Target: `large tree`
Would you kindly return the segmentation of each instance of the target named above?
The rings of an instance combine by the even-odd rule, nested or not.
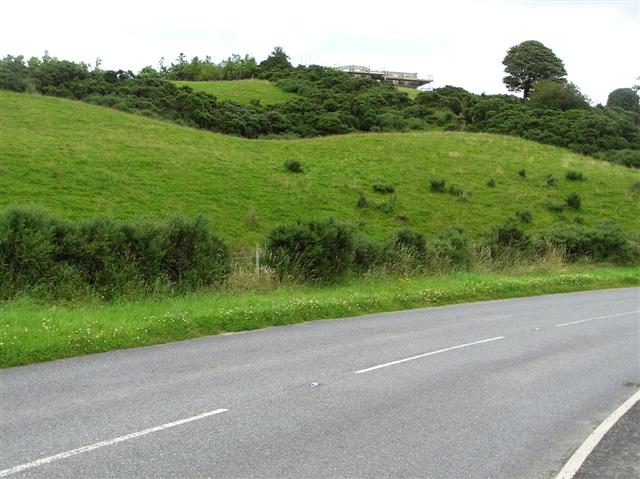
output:
[[[534,83],[544,80],[564,81],[567,74],[562,61],[548,48],[538,41],[528,40],[510,48],[503,61],[507,75],[503,80],[510,91],[523,91],[523,98],[528,98]]]
[[[619,88],[614,90],[609,94],[607,102],[607,107],[617,107],[629,111],[640,111],[640,99],[635,91],[631,88]]]

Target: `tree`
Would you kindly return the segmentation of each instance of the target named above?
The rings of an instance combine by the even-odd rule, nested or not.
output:
[[[292,65],[289,61],[289,57],[280,46],[276,46],[267,59],[263,60],[259,65],[260,71],[270,77],[275,72],[280,72],[294,69]]]
[[[560,82],[552,80],[544,80],[534,84],[533,88],[530,94],[530,103],[532,107],[547,109],[556,109],[564,111],[576,108],[588,108],[589,106],[587,99],[579,90],[575,84],[571,83]]]
[[[627,111],[640,111],[640,107],[638,94],[631,88],[619,88],[614,90],[609,94],[607,102],[607,107],[617,107]]]
[[[534,83],[544,80],[564,81],[567,74],[562,61],[548,48],[538,41],[530,40],[511,47],[508,51],[503,61],[507,75],[502,79],[510,91],[523,91],[523,97],[528,98]]]

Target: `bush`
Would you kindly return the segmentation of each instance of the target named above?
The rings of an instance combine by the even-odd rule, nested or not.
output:
[[[362,272],[373,268],[381,264],[383,260],[383,248],[378,242],[363,234],[357,234],[354,238],[354,254],[353,265],[355,270]]]
[[[496,186],[496,183],[494,179],[492,178],[488,180],[486,184],[487,186],[492,188]]]
[[[495,226],[487,237],[488,243],[494,253],[504,249],[525,250],[530,246],[530,237],[523,231],[519,225],[512,220],[507,220],[505,223]]]
[[[455,185],[451,185],[448,190],[448,193],[454,196],[462,197],[465,193],[461,188]]]
[[[525,169],[520,169],[518,173],[520,177],[526,177],[526,173]]]
[[[581,203],[581,198],[577,193],[573,192],[566,197],[565,202],[567,206],[576,210],[580,209]]]
[[[212,233],[203,219],[199,218],[192,223],[177,217],[165,224],[132,224],[97,218],[78,222],[67,221],[38,210],[13,206],[0,214],[0,298],[6,299],[22,293],[32,294],[37,297],[70,299],[94,296],[105,299],[150,293],[159,288],[183,291],[223,282],[227,273],[228,247],[221,238]]]
[[[557,179],[554,175],[550,174],[547,174],[545,178],[546,185],[551,187],[556,186],[558,182]]]
[[[572,170],[568,170],[566,174],[566,178],[571,181],[580,181],[584,180],[584,177],[582,173],[577,171]]]
[[[303,279],[315,281],[330,281],[337,280],[349,270],[354,261],[354,235],[352,229],[346,225],[330,219],[325,221],[300,222],[276,227],[269,232],[266,240],[267,260],[269,264],[278,274],[282,278],[292,275],[298,275]]]
[[[430,180],[430,187],[431,191],[441,193],[445,192],[445,181],[446,180],[443,179],[439,180]]]
[[[357,204],[358,208],[364,209],[362,208],[367,208],[369,203],[367,197],[362,193],[360,193],[359,196]]]
[[[395,191],[395,187],[391,184],[385,184],[377,183],[373,185],[373,191],[384,194],[388,193],[392,193]]]
[[[565,203],[561,203],[555,202],[549,200],[544,203],[545,208],[552,212],[562,212],[566,206],[567,206],[565,201]]]
[[[284,164],[285,168],[290,172],[299,173],[303,172],[303,169],[300,162],[297,160],[286,160]]]
[[[590,228],[575,226],[560,227],[540,233],[537,242],[538,248],[543,248],[547,243],[565,248],[567,257],[571,262],[582,258],[586,258],[596,261],[609,260],[620,263],[626,263],[638,260],[637,253],[632,247],[629,240],[623,231],[615,224],[608,222],[601,222]]]
[[[426,255],[426,239],[423,235],[408,228],[404,228],[395,232],[388,237],[385,245],[387,252],[402,252],[407,253],[414,258],[418,260],[423,260]]]
[[[441,234],[433,241],[428,253],[431,265],[435,268],[442,270],[461,269],[467,268],[471,264],[473,257],[473,250],[471,241],[464,233],[463,228],[452,228]]]
[[[532,213],[528,210],[517,210],[515,214],[516,218],[521,222],[524,223],[531,223],[533,217]]]

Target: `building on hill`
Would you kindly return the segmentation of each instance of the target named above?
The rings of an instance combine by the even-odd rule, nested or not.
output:
[[[398,72],[377,70],[373,70],[364,66],[350,65],[334,67],[338,70],[352,75],[350,76],[371,78],[382,83],[388,83],[398,87],[417,88],[421,86],[432,82],[433,80],[430,76],[425,79],[419,79],[417,73]]]

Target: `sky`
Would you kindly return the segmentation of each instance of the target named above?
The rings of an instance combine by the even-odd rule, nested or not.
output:
[[[147,65],[157,66],[162,56],[168,64],[182,52],[189,57],[210,55],[215,61],[220,61],[234,53],[254,55],[259,62],[276,46],[282,46],[294,64],[319,64],[329,66],[353,64],[388,70],[416,72],[422,77],[433,76],[433,87],[455,85],[476,93],[505,93],[503,60],[509,48],[526,40],[539,40],[564,61],[570,80],[595,103],[604,103],[612,89],[632,86],[640,75],[640,0],[580,1],[555,0],[537,1],[508,0],[440,1],[267,0],[209,1],[188,0],[157,1],[113,0],[103,2],[64,0],[30,0],[26,2],[4,2],[2,6],[3,25],[0,31],[0,55],[42,56],[45,51],[58,58],[95,64],[96,57],[102,58],[102,68],[138,70]]]

